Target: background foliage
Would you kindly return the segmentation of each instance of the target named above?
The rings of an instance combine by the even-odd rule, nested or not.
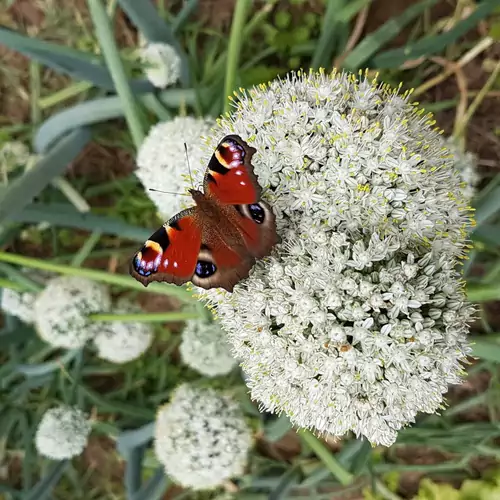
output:
[[[473,250],[465,267],[469,298],[479,304],[479,318],[473,329],[475,359],[465,385],[450,390],[449,406],[440,417],[423,415],[414,427],[404,430],[392,449],[372,448],[364,441],[348,439],[335,443],[292,430],[286,418],[261,414],[249,400],[239,373],[205,383],[231,389],[241,402],[258,438],[247,474],[226,486],[226,492],[238,498],[312,497],[317,498],[482,498],[498,489],[498,477],[477,479],[499,463],[499,333],[500,266],[498,262],[500,193],[498,163],[500,155],[499,60],[500,12],[497,0],[429,0],[398,2],[387,0],[296,0],[288,2],[213,1],[153,2],[78,0],[4,1],[0,14],[0,77],[0,143],[25,142],[37,156],[21,166],[2,163],[0,194],[0,286],[25,291],[38,289],[22,267],[87,277],[110,284],[114,292],[138,296],[155,323],[156,341],[142,358],[122,366],[106,363],[88,351],[58,352],[46,347],[31,328],[5,313],[0,338],[0,499],[126,498],[130,500],[200,496],[177,488],[165,477],[149,447],[155,410],[180,382],[199,380],[200,376],[180,363],[177,349],[182,321],[201,314],[183,289],[152,284],[147,290],[126,275],[129,256],[161,221],[133,174],[135,150],[152,124],[180,115],[215,116],[230,110],[227,97],[236,87],[248,87],[285,74],[291,69],[339,66],[352,71],[367,68],[391,84],[415,89],[413,96],[427,110],[437,113],[438,124],[479,157],[481,189],[474,201],[477,226],[472,234]],[[91,441],[83,456],[70,462],[48,462],[36,456],[32,439],[42,413],[57,402],[73,403],[96,416]],[[139,30],[147,40],[171,43],[182,59],[181,84],[158,92],[144,76],[137,51]],[[449,484],[445,487],[428,481],[417,487],[422,476]]]

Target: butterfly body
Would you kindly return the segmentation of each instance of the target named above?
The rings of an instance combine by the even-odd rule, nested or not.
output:
[[[181,212],[173,217],[151,236],[133,259],[130,271],[133,276],[146,286],[152,281],[165,281],[179,285],[189,281],[204,288],[222,287],[231,292],[236,283],[247,276],[256,259],[267,256],[278,239],[275,224],[275,218],[270,207],[260,199],[261,190],[253,171],[250,159],[256,150],[248,146],[239,136],[231,135],[224,138],[219,144],[209,163],[204,182],[204,192],[194,189],[188,190],[197,206]]]

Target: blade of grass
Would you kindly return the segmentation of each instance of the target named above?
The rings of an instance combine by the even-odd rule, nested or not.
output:
[[[114,84],[107,69],[102,63],[102,59],[96,55],[82,52],[71,48],[44,41],[37,38],[31,38],[17,33],[4,27],[0,27],[0,43],[41,63],[57,71],[68,75],[76,79],[88,81],[106,90],[114,91]],[[151,91],[154,87],[149,81],[142,79],[132,81],[131,86],[134,92],[139,93]]]
[[[484,337],[476,336],[470,339],[472,345],[472,349],[473,355],[478,357],[484,360],[491,361],[496,363],[500,363],[500,345],[497,341],[500,339],[499,335],[492,334]]]
[[[110,400],[104,396],[102,396],[89,388],[84,383],[80,387],[83,392],[92,402],[98,406],[98,409],[104,412],[109,411],[115,413],[119,413],[125,416],[132,417],[147,421],[149,422],[155,419],[155,414],[154,410],[140,407],[142,406]]]
[[[46,185],[50,183],[52,179],[63,171],[71,161],[73,161],[90,139],[90,133],[87,128],[74,130],[61,139],[35,166],[11,184],[6,192],[0,195],[0,222],[4,222],[8,217],[22,210],[25,206],[29,204],[33,198],[41,192]]]
[[[54,92],[49,95],[39,98],[38,103],[41,110],[44,110],[54,106],[62,103],[67,100],[77,96],[93,88],[93,84],[88,81],[80,81],[71,84],[58,91]]]
[[[479,227],[491,217],[500,211],[500,186],[498,186],[476,202],[475,211],[474,217],[476,222],[476,228]]]
[[[181,9],[175,18],[172,22],[171,28],[174,35],[180,32],[188,20],[191,15],[195,12],[198,6],[199,0],[188,0],[184,2],[184,3]]]
[[[10,221],[35,224],[43,222],[46,222],[53,226],[69,227],[91,231],[98,231],[107,234],[121,237],[142,243],[151,235],[153,230],[131,225],[119,219],[87,213],[82,213],[75,210],[71,205],[63,204],[50,204],[35,203],[25,208],[20,212],[9,217]]]
[[[423,13],[426,9],[435,4],[437,0],[423,0],[409,7],[400,15],[389,20],[376,30],[368,35],[348,54],[343,63],[343,67],[349,70],[354,71],[360,68],[382,47],[396,36],[414,19]]]
[[[340,27],[342,23],[339,20],[339,14],[345,5],[345,0],[328,0],[319,38],[314,53],[311,65],[312,69],[318,69],[321,67],[329,68],[331,66],[335,49],[338,45],[339,40],[338,36]]]
[[[475,303],[479,303],[491,301],[498,300],[500,299],[500,283],[494,284],[485,284],[467,283],[467,296],[470,301]]]
[[[374,67],[381,68],[398,68],[408,60],[431,55],[439,52],[449,46],[466,33],[477,25],[477,23],[493,12],[493,10],[499,6],[498,0],[489,0],[477,4],[476,9],[467,18],[460,21],[450,30],[441,34],[428,36],[399,49],[388,50],[377,55],[373,60]]]
[[[71,462],[68,461],[61,461],[50,466],[49,471],[29,492],[24,495],[23,500],[45,500],[49,498],[55,485],[59,482],[64,472]]]
[[[190,319],[196,319],[200,318],[200,314],[195,311],[179,311],[175,312],[145,313],[118,314],[106,313],[93,314],[89,317],[94,321],[111,322],[142,322],[151,323],[156,322],[160,323],[167,322],[173,322],[184,321]]]
[[[357,15],[361,10],[371,4],[373,0],[352,0],[346,4],[340,11],[337,16],[338,21],[342,23],[347,23]]]
[[[59,357],[56,361],[52,361],[43,363],[35,364],[18,364],[15,368],[17,372],[22,374],[28,377],[38,377],[42,376],[47,375],[53,372],[58,371],[65,365],[75,358],[81,350],[78,349],[68,351],[63,355]]]
[[[293,427],[289,419],[286,415],[282,414],[277,419],[272,421],[266,425],[264,431],[266,439],[272,442],[278,441]]]
[[[113,34],[107,12],[100,0],[87,0],[88,4],[98,40],[118,95],[120,97],[128,127],[137,150],[144,139],[144,132],[136,102],[128,82],[127,78]],[[141,2],[142,9],[147,2]]]
[[[76,267],[80,267],[87,258],[99,241],[103,233],[97,230],[92,232],[89,237],[78,251],[71,260],[70,265]]]
[[[93,269],[83,268],[76,268],[59,264],[56,264],[43,260],[0,251],[0,261],[22,266],[73,276],[81,276],[96,281],[131,289],[139,290],[143,292],[147,292],[156,293],[169,296],[174,296],[185,302],[190,302],[194,300],[190,292],[182,287],[168,284],[152,283],[147,287],[145,287],[130,276],[115,274]]]
[[[161,18],[153,4],[150,0],[142,0],[140,3],[135,0],[118,0],[120,5],[127,15],[138,29],[145,37],[149,42],[162,42],[171,45],[177,52],[181,60],[181,81],[184,87],[189,85],[189,69],[186,56],[176,38],[170,25]]]
[[[159,467],[149,481],[145,484],[142,487],[130,500],[160,500],[163,496],[167,489],[170,483],[168,478],[166,476],[163,467]]]
[[[301,438],[313,451],[329,470],[334,477],[344,486],[351,484],[354,478],[351,473],[344,468],[340,464],[333,455],[332,451],[327,448],[321,441],[308,430],[304,429],[298,432]]]
[[[251,5],[250,0],[239,0],[235,6],[231,28],[228,49],[226,68],[224,87],[224,112],[229,112],[233,90],[234,91],[240,56],[242,43],[243,39],[242,34],[244,30],[247,14]]]

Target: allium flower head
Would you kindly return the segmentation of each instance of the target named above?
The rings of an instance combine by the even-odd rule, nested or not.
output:
[[[16,317],[28,325],[34,322],[34,312],[33,308],[36,297],[35,293],[25,292],[19,292],[5,287],[1,292],[1,302],[0,306],[3,311],[8,314]]]
[[[164,88],[173,84],[180,78],[181,60],[176,50],[171,45],[163,43],[151,43],[140,49],[140,55],[143,62],[146,66],[144,70],[147,78],[155,87]]]
[[[112,321],[114,322],[101,322],[97,325],[99,332],[93,339],[99,357],[114,363],[125,363],[134,360],[143,354],[149,347],[153,339],[153,326],[149,323]],[[117,303],[112,312],[119,314],[136,313],[141,312],[141,308],[127,299],[121,299]]]
[[[0,148],[0,164],[3,172],[9,172],[20,166],[24,167],[32,157],[27,146],[23,143],[18,141],[14,141],[10,142],[5,142]]]
[[[468,305],[455,263],[464,256],[466,232],[471,221],[455,169],[433,120],[409,102],[409,96],[364,78],[348,74],[298,73],[242,94],[232,116],[220,120],[208,143],[210,152],[223,135],[236,132],[258,150],[252,159],[266,201],[272,204],[282,242],[271,257],[257,262],[249,278],[239,283],[232,294],[219,290],[199,290],[200,296],[213,305],[247,376],[251,394],[268,412],[286,412],[294,425],[339,437],[349,431],[366,436],[371,442],[389,446],[395,441],[398,429],[414,421],[417,412],[433,413],[442,406],[448,384],[460,383],[468,348],[466,336],[473,308]]]
[[[87,444],[89,434],[91,430],[91,423],[79,409],[68,406],[62,406],[50,409],[45,412],[39,424],[35,438],[35,445],[39,453],[44,456],[54,460],[60,460],[69,459],[82,453]]]
[[[458,172],[460,178],[462,182],[462,188],[465,198],[469,200],[472,199],[476,192],[477,186],[479,184],[480,178],[477,168],[477,157],[473,153],[465,151],[451,138],[449,138],[446,144],[453,156],[452,160],[455,168]]]
[[[191,187],[184,146],[186,142],[190,164],[193,169],[195,185],[203,179],[200,164],[204,155],[202,137],[208,134],[214,122],[208,119],[201,119],[177,116],[171,121],[160,123],[151,128],[146,138],[139,149],[137,159],[138,168],[135,172],[145,189],[147,194],[157,207],[161,215],[166,218],[173,216],[182,208],[186,208],[186,203],[193,204],[189,198],[182,196],[149,191],[150,188],[177,193],[185,193],[187,188]]]
[[[81,347],[99,331],[99,325],[89,319],[90,314],[109,311],[111,300],[108,288],[102,284],[94,282],[85,278],[68,276],[60,276],[49,281],[46,287],[38,296],[34,305],[35,324],[40,337],[45,341],[55,347],[73,349]]]
[[[227,341],[227,335],[220,327],[217,323],[209,323],[199,320],[188,320],[182,334],[182,342],[180,346],[180,351],[183,361],[189,366],[202,374],[210,377],[227,374],[234,368],[236,361],[231,354],[229,345]]]
[[[184,383],[174,393],[169,403],[159,408],[156,419],[154,448],[158,459],[165,467],[166,474],[182,486],[199,490],[215,488],[228,479],[242,474],[247,462],[247,455],[252,443],[252,435],[236,402],[229,397],[222,395],[211,389],[202,389]]]

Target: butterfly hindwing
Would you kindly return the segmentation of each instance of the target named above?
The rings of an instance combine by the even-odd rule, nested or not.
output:
[[[236,205],[254,203],[260,199],[261,191],[251,163],[252,156],[256,152],[255,148],[251,147],[237,135],[228,135],[221,140],[210,160],[205,177],[204,184],[205,193],[222,203]]]
[[[181,212],[168,221],[147,240],[142,248],[133,258],[130,271],[133,276],[146,286],[152,281],[164,281],[179,285],[191,280],[196,268],[201,244],[202,230],[194,207]]]

